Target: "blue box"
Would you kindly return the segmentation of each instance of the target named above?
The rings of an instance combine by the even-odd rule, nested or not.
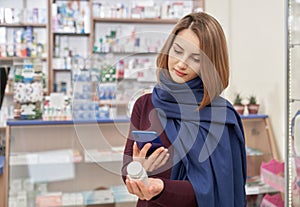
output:
[[[3,171],[5,160],[5,156],[0,156],[0,176],[3,172]]]

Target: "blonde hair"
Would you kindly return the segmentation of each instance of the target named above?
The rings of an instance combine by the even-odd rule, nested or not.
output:
[[[157,58],[158,75],[164,70],[168,70],[168,57],[169,51],[177,34],[181,31],[185,29],[190,29],[196,34],[199,39],[200,44],[199,47],[203,53],[201,56],[201,59],[200,66],[201,64],[200,75],[204,85],[204,95],[202,100],[199,104],[199,110],[211,103],[213,99],[221,94],[224,89],[228,86],[229,80],[229,67],[228,52],[226,40],[223,30],[221,26],[216,19],[205,13],[201,12],[199,13],[192,13],[184,17],[177,23],[163,46],[161,51]]]

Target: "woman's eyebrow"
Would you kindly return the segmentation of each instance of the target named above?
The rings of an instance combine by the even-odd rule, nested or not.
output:
[[[183,49],[179,44],[175,42],[174,44],[179,47],[179,48],[183,50]]]

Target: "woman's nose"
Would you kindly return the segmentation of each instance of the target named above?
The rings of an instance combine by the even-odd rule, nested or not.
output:
[[[186,65],[185,61],[181,60],[178,60],[177,67],[181,69],[186,69],[187,67],[187,63]]]

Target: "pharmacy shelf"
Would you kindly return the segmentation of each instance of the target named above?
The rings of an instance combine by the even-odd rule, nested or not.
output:
[[[52,0],[53,4],[54,3],[61,1],[69,1],[67,0]],[[91,1],[89,0],[79,0],[82,1]]]
[[[12,154],[9,159],[10,166],[24,166],[26,167],[30,165],[49,165],[66,164],[75,163],[73,164],[86,163],[91,163],[122,162],[123,160],[123,147],[121,152],[119,149],[118,151],[112,150],[105,150],[107,151],[94,149],[84,151],[86,152],[82,155],[77,152],[73,152],[65,150],[65,152],[61,151],[47,151],[36,153],[26,153]]]
[[[262,156],[260,157],[265,156],[272,156],[272,154],[270,153],[264,153],[260,154],[247,154],[247,157],[257,157]]]
[[[44,61],[48,59],[45,57],[17,57],[13,56],[15,57],[0,57],[0,61],[12,61],[23,60],[40,59]]]
[[[144,52],[138,51],[122,51],[124,52],[116,51],[112,51],[110,52],[93,52],[93,54],[103,55],[112,54],[116,55],[131,56],[137,56],[139,55],[143,56],[148,55],[156,55],[160,52],[143,51]]]
[[[121,104],[121,106],[124,105],[124,106],[128,105],[128,101],[124,101],[112,100],[100,100],[99,103],[100,106],[106,105],[113,106],[118,106],[116,105],[120,106]]]
[[[10,27],[14,28],[21,27],[29,27],[42,28],[46,28],[47,26],[46,24],[32,23],[12,23],[14,24],[10,23],[0,23],[0,27]]]
[[[255,185],[247,186],[245,187],[246,191],[246,195],[253,195],[269,193],[274,193],[279,192],[279,191],[272,187],[266,184],[257,184],[259,185]]]
[[[89,33],[82,33],[68,32],[54,32],[53,35],[60,35],[64,36],[62,35],[69,36],[88,36],[91,34]]]
[[[53,70],[52,68],[53,72],[70,72],[73,70],[69,69],[63,69],[53,68]]]
[[[241,115],[239,116],[243,119],[257,119],[268,118],[268,115],[262,114],[251,114],[247,115]]]
[[[63,192],[48,192],[41,195],[37,196],[36,201],[37,204],[42,203],[48,200],[56,200],[55,206],[78,206],[101,205],[105,205],[120,203],[137,203],[138,197],[134,195],[129,193],[124,184],[118,186],[111,186],[110,188],[106,189],[90,191],[68,192],[69,193]]]
[[[130,121],[129,118],[124,117],[124,118],[111,119],[107,118],[100,119],[94,120],[13,120],[9,119],[7,122],[7,125],[12,126],[16,126],[35,125],[62,125],[67,124],[71,125],[76,124],[81,124],[100,123],[127,123]]]
[[[104,18],[96,17],[92,19],[96,24],[97,22],[104,23],[133,23],[150,24],[176,24],[178,20],[176,19],[143,19],[125,18]]]

